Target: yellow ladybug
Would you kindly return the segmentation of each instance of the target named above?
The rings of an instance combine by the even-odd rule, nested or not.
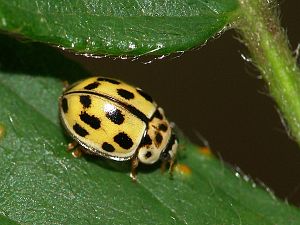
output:
[[[136,180],[136,170],[139,161],[145,164],[152,164],[158,161],[159,159],[163,161],[163,166],[166,162],[170,162],[170,171],[171,173],[178,145],[178,141],[172,130],[170,123],[165,116],[162,108],[158,107],[152,97],[145,93],[142,89],[131,86],[119,80],[102,77],[92,77],[87,79],[80,81],[70,86],[65,90],[60,98],[60,114],[62,123],[68,132],[72,137],[81,147],[83,151],[90,154],[102,156],[113,160],[120,161],[132,160],[131,179]]]

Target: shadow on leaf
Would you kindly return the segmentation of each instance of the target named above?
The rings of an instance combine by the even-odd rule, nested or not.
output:
[[[45,44],[29,42],[24,40],[3,34],[0,34],[0,70],[4,72],[35,75],[44,76],[44,75],[59,78],[64,81],[65,79],[71,83],[88,75],[88,72],[83,69],[79,64],[68,59],[58,49]]]

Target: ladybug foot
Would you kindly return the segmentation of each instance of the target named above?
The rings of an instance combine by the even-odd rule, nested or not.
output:
[[[67,151],[71,151],[75,149],[78,145],[78,143],[74,141],[70,143],[69,143],[67,147]]]
[[[74,158],[78,158],[82,156],[83,153],[81,149],[80,148],[76,148],[72,153],[72,155]]]
[[[131,171],[130,176],[133,182],[136,182],[137,180],[137,176],[135,171],[134,173],[132,172]]]

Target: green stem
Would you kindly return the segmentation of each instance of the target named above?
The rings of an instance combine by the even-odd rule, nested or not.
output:
[[[249,50],[255,64],[260,70],[265,80],[268,85],[269,89],[290,129],[292,135],[300,146],[300,71],[297,65],[296,59],[293,55],[291,51],[284,31],[281,27],[276,10],[276,0],[271,3],[267,3],[267,0],[239,0],[241,8],[239,12],[239,20],[235,27],[241,32],[242,38]]]

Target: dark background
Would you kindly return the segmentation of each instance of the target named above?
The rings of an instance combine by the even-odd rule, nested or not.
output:
[[[127,59],[97,58],[90,58],[68,54],[72,58],[78,61],[94,74],[118,78],[141,87],[153,96],[156,100],[165,110],[169,118],[177,124],[193,142],[203,145],[203,141],[199,137],[199,133],[208,141],[209,145],[217,156],[250,176],[256,181],[269,187],[278,196],[300,207],[300,149],[288,136],[282,123],[277,108],[272,99],[268,94],[267,88],[256,69],[242,58],[242,54],[248,56],[247,51],[241,43],[236,40],[237,34],[232,30],[226,32],[218,38],[209,41],[207,45],[199,49],[187,52],[182,55],[172,55],[159,60],[152,57],[144,57],[137,60]],[[300,9],[298,0],[288,0],[280,3],[281,9],[281,21],[286,30],[289,37],[292,49],[296,49],[297,45],[300,40]]]

